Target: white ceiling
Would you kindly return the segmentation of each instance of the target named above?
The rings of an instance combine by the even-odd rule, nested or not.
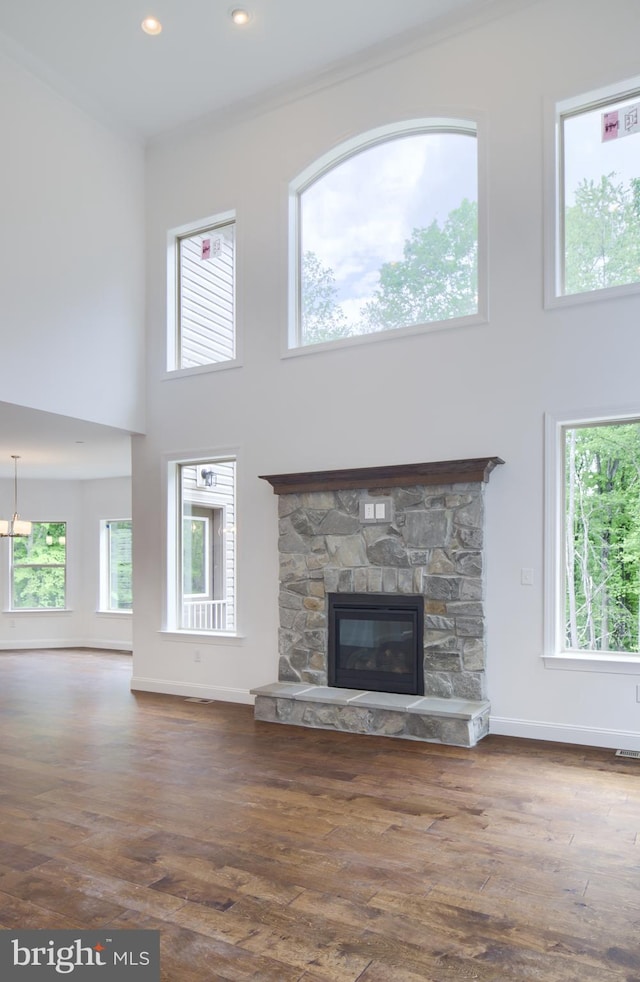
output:
[[[0,402],[0,478],[13,477],[14,469],[13,454],[19,455],[18,468],[19,479],[60,479],[71,480],[94,479],[131,475],[130,436],[120,430],[84,421]]]
[[[63,0],[0,0],[0,49],[98,120],[141,141],[205,115],[212,116],[238,111],[319,81],[327,71],[357,65],[402,47],[466,14],[501,5],[497,0],[300,0],[194,0]],[[20,454],[20,477],[86,479],[130,474],[130,439],[127,433],[0,402],[0,478],[13,475],[12,454]],[[152,14],[163,23],[163,32],[154,38],[141,32],[141,20]],[[243,6],[252,14],[248,25],[240,29],[231,22],[230,10]]]
[[[231,106],[262,98],[281,88],[308,81],[329,69],[386,45],[412,39],[442,17],[492,5],[489,0],[319,0],[156,0],[8,0],[0,0],[0,42],[8,53],[97,118],[144,138],[204,115],[228,110]],[[143,34],[140,21],[151,13],[164,24],[162,33],[154,37]],[[230,10],[242,6],[252,14],[249,24],[239,28],[231,21]]]

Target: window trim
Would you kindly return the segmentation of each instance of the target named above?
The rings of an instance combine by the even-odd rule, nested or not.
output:
[[[14,563],[14,553],[13,546],[15,540],[11,540],[9,552],[9,601],[7,612],[11,614],[48,614],[68,611],[68,525],[68,521],[64,520],[33,520],[32,525],[42,525],[61,524],[65,526],[65,563]],[[15,589],[14,584],[14,569],[63,569],[64,575],[64,604],[60,607],[15,607],[14,602]]]
[[[564,648],[564,506],[564,430],[575,427],[586,427],[590,425],[640,422],[640,405],[631,407],[589,408],[579,410],[545,414],[545,511],[544,534],[544,643],[542,657],[546,668],[569,670],[605,672],[620,674],[640,674],[640,653],[575,650]]]
[[[115,608],[110,605],[111,585],[110,525],[114,523],[132,522],[131,518],[100,519],[100,537],[99,552],[100,556],[99,579],[99,604],[97,613],[121,616],[132,616],[133,608],[126,609]],[[133,567],[132,569],[132,581],[133,579]]]
[[[172,228],[167,233],[166,285],[166,339],[165,368],[160,380],[168,380],[240,367],[242,363],[241,350],[242,335],[240,329],[238,294],[237,287],[239,258],[237,214],[235,210],[227,210],[200,220]],[[207,231],[214,230],[231,224],[235,225],[234,296],[234,339],[235,357],[229,360],[188,367],[180,367],[180,321],[178,305],[180,293],[179,250],[179,240]]]
[[[609,105],[638,95],[640,101],[640,75],[563,99],[547,99],[545,103],[544,116],[545,139],[544,144],[544,227],[545,256],[544,271],[544,305],[546,309],[560,308],[579,304],[596,302],[636,295],[640,292],[640,280],[633,283],[568,294],[564,292],[565,249],[564,244],[564,150],[562,138],[562,122],[564,118]]]
[[[485,119],[483,114],[464,111],[457,115],[449,111],[419,118],[415,118],[384,125],[350,137],[316,159],[299,173],[288,185],[288,297],[287,320],[283,334],[281,357],[287,358],[413,336],[448,329],[488,323],[488,285],[487,182]],[[428,132],[472,135],[476,137],[478,205],[478,304],[476,313],[465,316],[390,329],[310,344],[301,344],[301,264],[299,234],[300,224],[300,199],[305,190],[347,159],[358,155],[377,145],[407,136]]]

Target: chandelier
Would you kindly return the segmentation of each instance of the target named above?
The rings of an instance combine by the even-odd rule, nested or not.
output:
[[[20,519],[17,506],[18,496],[17,467],[17,462],[20,455],[11,455],[14,462],[14,510],[12,520],[0,520],[0,537],[12,537],[30,536],[32,529],[32,522]]]

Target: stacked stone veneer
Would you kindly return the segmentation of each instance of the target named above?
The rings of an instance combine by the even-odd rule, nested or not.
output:
[[[327,593],[411,594],[424,596],[424,660],[425,696],[449,699],[482,700],[486,698],[483,557],[484,482],[285,494],[279,496],[280,601],[279,681],[327,686],[327,654],[328,648]],[[363,524],[360,519],[360,500],[391,498],[391,520],[384,524]]]

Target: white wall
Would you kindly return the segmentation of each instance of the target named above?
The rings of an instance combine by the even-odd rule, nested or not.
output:
[[[143,364],[144,354],[143,153],[139,146],[125,141],[93,121],[0,53],[0,132],[3,138],[0,165],[0,295],[2,299],[2,358],[0,362],[0,400],[135,431],[144,430]]]
[[[125,614],[105,614],[98,612],[99,592],[99,524],[101,519],[119,519],[131,517],[131,481],[127,478],[91,481],[44,481],[28,480],[19,482],[21,516],[36,521],[65,521],[67,525],[67,610],[31,613],[10,611],[10,540],[0,540],[0,649],[74,646],[132,650],[132,617]],[[3,480],[0,484],[1,515],[9,517],[13,501],[13,481]]]
[[[546,670],[543,661],[543,413],[588,406],[640,405],[637,372],[640,304],[638,296],[550,311],[543,308],[543,168],[544,104],[637,74],[637,4],[631,0],[545,0],[401,58],[220,130],[210,123],[156,143],[147,154],[148,306],[148,437],[134,440],[135,595],[134,687],[247,700],[249,688],[277,678],[277,500],[258,474],[498,455],[507,462],[493,474],[487,492],[489,689],[494,731],[640,749],[640,705],[636,703],[636,676]],[[344,139],[391,121],[442,113],[467,117],[483,113],[489,165],[490,323],[287,359],[279,357],[287,310],[287,186],[302,169]],[[164,500],[163,454],[192,450],[209,452],[238,448],[239,625],[243,638],[235,644],[192,642],[162,633]],[[163,382],[165,339],[165,262],[167,229],[234,208],[238,217],[238,312],[244,335],[244,367]],[[535,569],[534,587],[520,586],[520,567]]]

